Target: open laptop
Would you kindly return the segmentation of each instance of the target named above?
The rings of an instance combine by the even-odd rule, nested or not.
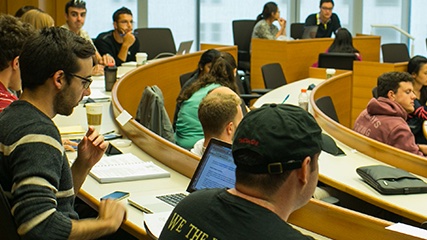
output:
[[[193,40],[189,40],[191,41],[184,41],[180,43],[178,50],[176,54],[177,55],[181,55],[188,54],[190,51],[191,47],[193,43]]]
[[[151,213],[170,212],[175,207],[177,203],[190,193],[200,189],[213,188],[233,188],[235,184],[235,169],[236,167],[232,156],[231,145],[216,139],[211,139],[185,192],[179,193],[166,193],[158,195],[131,197],[128,200],[129,204],[137,208],[146,213]]]
[[[312,26],[305,26],[304,29],[303,36],[302,34],[302,39],[309,39],[316,38],[317,30],[318,30],[318,26],[316,25]]]

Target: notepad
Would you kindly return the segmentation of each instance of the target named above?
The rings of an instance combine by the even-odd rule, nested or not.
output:
[[[152,162],[146,162],[140,159],[136,156],[131,153],[127,153],[125,154],[115,155],[101,158],[101,160],[91,169],[90,174],[96,180],[101,183],[106,183],[126,181],[148,179],[157,178],[170,177],[170,173],[167,171],[156,165]]]

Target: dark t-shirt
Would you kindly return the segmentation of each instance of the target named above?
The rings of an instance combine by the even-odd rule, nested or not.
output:
[[[332,13],[332,15],[329,21],[325,24],[321,23],[320,18],[318,21],[318,13],[315,13],[308,16],[305,21],[305,26],[314,26],[318,25],[319,26],[317,31],[316,38],[322,38],[331,37],[333,32],[335,34],[338,29],[341,28],[340,20],[338,16],[334,13]]]
[[[313,239],[302,234],[293,228],[276,214],[265,208],[229,193],[224,189],[208,189],[206,190],[200,190],[191,194],[179,203],[170,216],[165,225],[159,238],[160,240],[193,239],[194,235],[199,235],[199,239],[205,239],[209,240],[218,239],[222,240],[231,239],[292,239]]]
[[[126,61],[122,61],[122,60],[118,58],[118,53],[119,53],[122,46],[123,45],[117,42],[116,42],[113,36],[113,31],[115,30],[110,30],[112,31],[102,33],[98,35],[94,43],[97,49],[101,56],[102,56],[108,53],[110,55],[114,58],[117,66],[120,66],[123,62],[136,61],[135,53],[139,52],[139,42],[136,36],[135,37],[136,39],[133,45],[129,48],[127,56]]]

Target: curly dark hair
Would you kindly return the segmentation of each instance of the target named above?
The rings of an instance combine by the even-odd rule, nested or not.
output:
[[[36,33],[34,28],[29,24],[23,23],[16,18],[11,15],[0,14],[0,71],[2,71],[8,67],[11,61],[19,55],[23,46],[25,42],[28,38]]]

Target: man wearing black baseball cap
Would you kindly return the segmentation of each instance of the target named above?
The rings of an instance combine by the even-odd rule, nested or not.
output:
[[[320,128],[312,116],[301,108],[291,105],[279,104],[268,104],[250,112],[243,118],[236,131],[232,149],[234,160],[237,167],[235,188],[229,189],[213,189],[196,191],[180,202],[167,222],[159,239],[189,239],[199,234],[201,239],[313,239],[295,230],[286,222],[290,214],[307,203],[315,190],[318,178],[318,158],[321,151],[322,138]]]

